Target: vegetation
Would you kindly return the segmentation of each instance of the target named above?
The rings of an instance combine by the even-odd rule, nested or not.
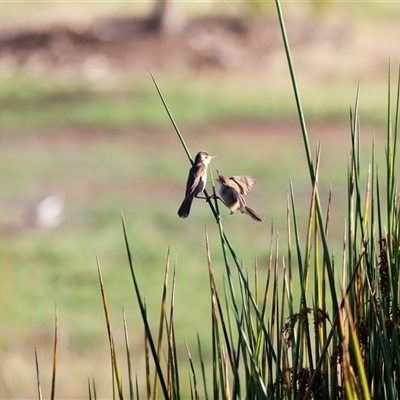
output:
[[[189,378],[184,378],[187,371],[182,371],[176,339],[179,334],[174,325],[175,297],[179,287],[176,283],[176,270],[174,266],[169,298],[170,256],[168,252],[157,334],[152,330],[148,319],[146,298],[141,291],[124,218],[123,229],[131,275],[144,327],[144,341],[146,393],[147,398],[179,398],[187,396],[182,393],[182,381],[188,379],[191,398],[312,398],[321,399],[396,398],[398,391],[399,356],[398,293],[399,264],[398,259],[398,199],[395,170],[400,94],[400,78],[399,74],[393,118],[391,86],[389,78],[388,96],[386,161],[383,179],[375,158],[375,148],[373,143],[369,168],[365,171],[360,168],[360,133],[358,95],[350,116],[351,152],[348,164],[347,199],[347,215],[341,257],[335,258],[329,243],[329,232],[331,213],[331,192],[324,212],[319,193],[319,168],[321,160],[321,145],[312,161],[305,121],[280,7],[279,0],[277,5],[303,138],[312,190],[305,243],[301,244],[294,189],[291,184],[287,205],[287,251],[280,261],[279,238],[272,232],[269,253],[268,271],[265,287],[259,284],[259,266],[257,261],[251,274],[240,262],[220,218],[220,205],[217,200],[210,201],[209,205],[218,227],[225,277],[222,287],[216,283],[211,255],[213,246],[206,228],[205,237],[209,283],[211,345],[211,365],[207,360],[203,338],[197,336],[197,350],[185,345],[190,367]],[[98,264],[100,284],[109,340],[114,398],[143,398],[142,388],[138,384],[138,376],[131,368],[134,355],[130,350],[125,314],[124,323],[129,395],[124,392],[107,302],[104,281]],[[158,92],[190,161],[190,153],[156,82]],[[89,381],[89,398],[97,398],[96,381]],[[57,319],[53,378],[56,375]],[[300,299],[293,291],[300,281]],[[368,176],[364,188],[361,183],[364,174]],[[192,354],[198,353],[198,365]],[[387,181],[382,190],[382,179]]]
[[[2,349],[25,343],[37,346],[39,387],[50,388],[49,398],[58,397],[58,380],[65,372],[65,360],[76,365],[104,353],[104,336],[101,329],[99,294],[94,288],[93,254],[96,249],[111,355],[112,379],[107,379],[92,367],[87,367],[89,398],[100,398],[111,381],[114,397],[143,398],[146,390],[149,397],[185,398],[249,397],[337,398],[339,392],[348,398],[375,397],[396,398],[397,388],[397,236],[397,201],[395,167],[398,119],[398,88],[394,105],[389,81],[388,112],[383,118],[380,96],[369,96],[363,103],[364,121],[387,121],[386,158],[381,158],[382,138],[377,134],[368,164],[363,157],[369,147],[361,142],[359,95],[350,117],[351,154],[347,167],[348,183],[342,182],[346,167],[337,155],[343,156],[343,141],[325,151],[326,138],[312,161],[309,133],[304,122],[303,107],[312,118],[343,116],[343,87],[349,91],[349,82],[327,89],[317,107],[312,104],[317,89],[308,87],[301,103],[294,73],[293,79],[309,177],[302,175],[297,161],[288,168],[289,159],[298,160],[301,148],[271,145],[271,137],[246,138],[253,155],[241,161],[241,171],[267,177],[273,193],[264,193],[261,185],[256,186],[261,199],[252,196],[257,210],[268,201],[269,215],[274,215],[270,238],[266,238],[268,219],[261,228],[239,215],[220,222],[226,211],[219,203],[210,202],[211,214],[200,205],[184,227],[173,213],[186,174],[169,159],[183,155],[174,142],[175,149],[150,160],[146,157],[149,144],[128,140],[131,124],[162,123],[166,113],[158,113],[159,102],[151,85],[130,87],[107,92],[79,83],[71,86],[49,81],[44,83],[28,79],[22,86],[32,85],[32,91],[16,90],[21,78],[9,81],[9,90],[2,91],[1,127],[16,134],[17,146],[3,149],[2,167],[14,166],[2,180],[11,199],[26,192],[28,176],[41,176],[45,187],[57,188],[68,181],[68,218],[61,231],[22,234],[16,242],[11,235],[3,240],[2,317],[13,322],[3,328]],[[280,97],[279,82],[266,94],[258,81],[243,91],[239,102],[234,100],[235,86],[223,81],[216,96],[213,87],[220,77],[207,83],[197,81],[189,89],[168,83],[162,91],[175,119],[189,130],[195,123],[234,118],[252,120],[266,116],[285,117],[291,114],[291,97]],[[232,136],[214,138],[212,132],[206,138],[229,172],[243,147],[230,143]],[[71,158],[58,151],[63,145],[71,154],[70,137],[57,137],[52,131],[72,123],[87,128],[86,138]],[[49,348],[51,333],[46,325],[54,312],[53,297],[57,304],[53,375],[43,367],[43,349]],[[171,183],[170,198],[161,203],[147,187],[162,184],[164,179]],[[119,226],[107,224],[118,219],[121,207],[125,213],[123,228],[130,269],[126,268],[126,259]],[[164,279],[159,269],[164,261],[166,236],[175,238],[168,252]],[[36,324],[37,333],[13,334],[27,321]],[[99,127],[115,130],[114,143],[93,130]],[[184,136],[193,150],[205,144],[193,134]],[[345,233],[335,223],[347,206]],[[69,380],[78,386],[85,378],[70,371]],[[110,323],[119,314],[121,304],[126,305],[122,321]],[[281,206],[291,173],[287,207]],[[154,324],[154,310],[158,307],[162,288],[161,312]],[[343,249],[333,248],[340,234],[344,236]],[[132,280],[140,307],[132,303]],[[7,215],[12,224],[24,228],[14,215]],[[35,164],[33,150],[41,156],[42,165]],[[67,360],[71,349],[78,352],[78,358]],[[213,218],[203,234],[206,216]],[[144,322],[144,346],[139,321]],[[145,200],[140,200],[137,191],[143,191]],[[114,182],[111,188],[104,185],[105,180]],[[25,370],[22,379],[34,374]],[[16,300],[11,293],[24,293]],[[220,108],[226,97],[233,99]],[[156,136],[164,150],[163,138]],[[33,129],[38,135],[25,135]]]

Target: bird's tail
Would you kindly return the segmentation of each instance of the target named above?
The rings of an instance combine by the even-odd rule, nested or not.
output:
[[[192,203],[193,199],[193,196],[187,196],[183,201],[177,213],[179,217],[183,218],[187,218],[189,216]]]
[[[254,221],[260,222],[265,218],[263,217],[254,211],[254,210],[247,206],[245,206],[244,210],[245,209],[244,213],[250,216]]]

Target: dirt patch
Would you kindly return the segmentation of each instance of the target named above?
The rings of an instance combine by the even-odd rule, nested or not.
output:
[[[273,50],[282,46],[280,29],[276,19],[246,19],[219,17],[190,19],[178,34],[160,35],[151,19],[102,19],[94,22],[85,29],[62,26],[52,27],[41,30],[12,30],[0,31],[0,71],[20,69],[39,73],[51,70],[64,73],[84,75],[95,70],[112,73],[134,69],[138,67],[143,68],[143,63],[147,62],[154,70],[172,67],[178,62],[194,70],[225,69],[262,68]],[[300,46],[320,42],[330,42],[338,46],[345,41],[348,33],[346,28],[339,26],[316,26],[310,23],[296,21],[290,24],[291,46]]]

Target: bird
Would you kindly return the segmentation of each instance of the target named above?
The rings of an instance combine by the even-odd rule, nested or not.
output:
[[[243,196],[248,194],[250,190],[256,181],[254,177],[250,176],[233,176],[229,178],[221,174],[217,169],[218,176],[217,180],[220,186],[219,193],[220,197],[230,211],[231,216],[238,208],[243,213],[249,215],[254,221],[261,222],[264,218],[249,207],[247,206]]]
[[[179,217],[184,218],[188,218],[190,211],[192,202],[194,197],[199,198],[198,195],[200,193],[205,189],[207,178],[207,170],[208,166],[211,161],[217,155],[211,155],[205,151],[199,151],[196,156],[193,164],[189,171],[187,182],[186,186],[185,197],[177,213]]]

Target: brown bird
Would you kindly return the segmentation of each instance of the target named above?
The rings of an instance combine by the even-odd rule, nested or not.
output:
[[[217,180],[220,186],[219,193],[224,203],[230,210],[230,215],[234,213],[238,208],[243,213],[248,215],[255,221],[261,222],[264,219],[261,215],[257,214],[254,210],[247,206],[243,196],[249,193],[250,190],[256,181],[254,177],[248,176],[235,176],[228,178],[221,174],[217,170],[218,176]]]
[[[211,161],[215,156],[203,151],[201,151],[196,155],[193,166],[190,168],[188,177],[187,182],[185,197],[178,211],[178,216],[182,218],[187,218],[189,215],[192,202],[194,197],[199,198],[198,195],[200,193],[205,189],[207,178],[207,170],[208,166]]]

